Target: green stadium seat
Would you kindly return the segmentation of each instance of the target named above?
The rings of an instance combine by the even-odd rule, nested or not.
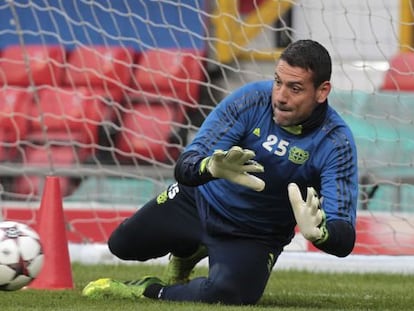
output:
[[[381,92],[372,94],[360,91],[341,91],[335,90],[330,97],[330,104],[336,108],[353,131],[357,147],[362,201],[360,205],[364,208],[373,208],[381,210],[397,210],[409,206],[407,199],[413,199],[408,190],[414,183],[414,140],[412,119],[414,115],[414,93]],[[366,200],[367,192],[373,191],[369,203]],[[390,206],[388,202],[394,202],[394,206]]]
[[[65,198],[65,201],[72,202],[93,202],[120,205],[125,204],[127,205],[140,206],[148,201],[166,189],[166,186],[172,182],[172,180],[166,180],[163,182],[158,182],[148,179],[142,179],[119,177],[95,177],[91,176],[83,180],[79,187],[73,192],[73,194]]]

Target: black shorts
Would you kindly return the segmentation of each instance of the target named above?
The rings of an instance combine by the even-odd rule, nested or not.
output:
[[[255,239],[238,235],[232,235],[230,231],[214,235],[205,225],[206,221],[201,221],[197,207],[201,204],[197,188],[173,184],[164,192],[146,204],[133,215],[127,219],[114,231],[109,240],[109,247],[112,252],[121,259],[142,261],[163,256],[171,252],[177,256],[183,257],[188,256],[194,252],[201,243],[208,247],[209,277],[195,279],[184,285],[175,285],[166,287],[163,292],[163,299],[179,301],[200,301],[213,303],[218,302],[233,304],[249,304],[257,302],[263,293],[269,276],[281,250],[272,248],[267,244]]]
[[[180,188],[176,183],[169,186],[166,190],[137,210],[135,214],[123,221],[112,234],[108,242],[110,250],[119,257],[126,260],[135,260],[144,261],[153,258],[161,257],[171,252],[180,257],[185,257],[193,253],[201,242],[203,232],[199,218],[194,197],[195,188],[180,186]]]

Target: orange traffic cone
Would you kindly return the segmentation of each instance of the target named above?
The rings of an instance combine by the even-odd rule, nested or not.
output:
[[[53,176],[47,176],[45,182],[41,203],[37,218],[37,231],[43,246],[44,258],[43,266],[38,276],[30,283],[29,288],[38,289],[69,289],[74,287],[73,283],[71,266],[68,247],[68,243],[65,226],[61,193],[60,188],[59,177]]]

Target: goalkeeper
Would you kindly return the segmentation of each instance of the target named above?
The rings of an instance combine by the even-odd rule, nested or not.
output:
[[[209,114],[194,139],[186,148],[177,161],[175,168],[176,183],[141,208],[132,216],[124,221],[111,235],[108,244],[112,253],[124,260],[144,261],[170,254],[166,275],[157,277],[145,277],[137,281],[123,282],[105,278],[91,282],[83,290],[83,295],[95,298],[104,296],[141,297],[173,301],[185,301],[241,305],[257,303],[262,296],[272,270],[279,256],[294,235],[296,225],[301,234],[321,251],[343,258],[352,252],[355,241],[355,224],[358,189],[356,147],[349,127],[328,103],[332,65],[329,53],[322,45],[312,40],[298,40],[287,47],[276,64],[274,80],[253,82],[242,87],[228,96]],[[196,264],[207,255],[209,269],[208,276],[191,278],[191,273]]]

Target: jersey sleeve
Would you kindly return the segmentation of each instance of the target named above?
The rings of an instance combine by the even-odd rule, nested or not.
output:
[[[334,255],[340,257],[345,257],[351,253],[354,247],[356,236],[356,234],[354,226],[348,222],[341,220],[333,220],[327,223],[327,228],[329,235],[328,239],[324,242],[320,244],[316,244],[315,247],[329,254]]]
[[[338,130],[329,133],[328,140],[330,145],[323,161],[325,163],[321,175],[321,191],[320,195],[323,197],[322,208],[324,209],[328,222],[332,220],[344,220],[355,226],[358,192],[358,179],[357,154],[352,135],[348,131],[342,130]],[[320,152],[324,152],[323,148]]]
[[[314,245],[318,248],[328,253],[341,257],[348,255],[353,249],[355,241],[355,227],[358,192],[357,151],[353,139],[352,134],[346,130],[342,131],[335,131],[329,134],[329,140],[333,147],[325,159],[325,166],[321,178],[321,186],[322,206],[327,218],[327,228],[329,237],[327,241],[319,245]]]
[[[201,173],[200,170],[200,165],[201,161],[205,158],[205,154],[201,154],[194,150],[190,150],[182,153],[176,163],[174,172],[175,178],[178,182],[187,186],[198,186],[206,183],[214,179],[208,171]]]
[[[210,174],[206,173],[201,174],[199,169],[201,161],[212,154],[216,150],[228,150],[232,147],[239,144],[245,135],[251,119],[255,114],[253,110],[263,98],[261,90],[267,90],[271,88],[271,82],[267,81],[260,81],[248,84],[238,89],[225,98],[212,110],[204,121],[191,143],[186,147],[184,151],[180,156],[175,167],[175,178],[179,182],[189,186],[197,186],[214,179]]]

